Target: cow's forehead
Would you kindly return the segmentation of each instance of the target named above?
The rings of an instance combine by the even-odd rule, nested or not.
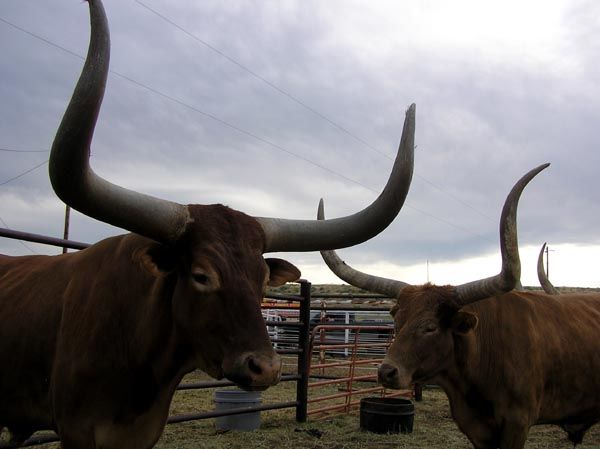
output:
[[[426,315],[437,315],[442,305],[450,305],[454,303],[454,291],[452,287],[446,286],[438,286],[427,284],[420,286],[410,286],[404,289],[398,297],[396,311],[396,318],[404,320],[409,320],[416,317],[422,317]]]
[[[428,315],[435,315],[439,306],[434,300],[413,297],[409,297],[402,301],[397,308],[395,319],[403,321],[407,321]]]
[[[265,236],[262,228],[256,219],[241,212],[219,204],[212,205],[188,205],[192,221],[188,227],[186,238],[189,244],[195,247],[210,246],[221,246],[223,250],[230,249],[238,253],[261,254],[265,244]]]

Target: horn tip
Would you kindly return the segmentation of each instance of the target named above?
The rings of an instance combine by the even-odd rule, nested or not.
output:
[[[319,202],[317,215],[317,219],[319,220],[323,220],[324,218],[324,201],[322,197]]]

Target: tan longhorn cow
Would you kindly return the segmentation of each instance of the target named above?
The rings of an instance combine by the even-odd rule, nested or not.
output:
[[[90,0],[91,41],[84,67],[55,138],[49,163],[52,186],[62,200],[86,215],[133,232],[104,240],[80,252],[56,256],[0,257],[0,429],[9,428],[14,443],[19,443],[39,429],[54,429],[59,435],[63,449],[142,449],[152,447],[162,433],[175,389],[186,372],[199,368],[216,378],[228,378],[244,389],[261,390],[279,382],[282,363],[272,347],[261,314],[260,303],[265,287],[299,279],[300,271],[282,259],[263,258],[262,253],[285,251],[311,251],[346,247],[365,241],[382,231],[393,220],[403,205],[412,178],[415,117],[415,105],[408,108],[398,154],[389,179],[381,195],[367,208],[352,215],[328,221],[255,218],[222,205],[182,205],[127,190],[98,177],[89,167],[90,146],[106,83],[110,47],[107,20],[100,0]]]
[[[397,303],[391,311],[395,321],[395,339],[378,371],[379,381],[388,388],[405,388],[414,383],[434,383],[441,386],[448,396],[454,420],[476,449],[523,449],[531,425],[554,424],[561,426],[574,444],[580,443],[586,431],[600,420],[600,301],[599,295],[564,294],[559,297],[538,293],[511,291],[520,276],[520,263],[517,244],[516,221],[517,201],[524,186],[546,165],[533,169],[517,183],[507,198],[501,217],[500,230],[502,270],[497,276],[458,286],[412,286],[400,281],[368,275],[349,267],[332,251],[322,252],[323,258],[334,273],[343,280],[360,288],[397,298]],[[319,209],[319,218],[323,217],[322,202]]]

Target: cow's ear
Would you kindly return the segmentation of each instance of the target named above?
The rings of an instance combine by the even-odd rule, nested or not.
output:
[[[138,251],[134,257],[138,258],[143,267],[154,276],[159,277],[173,272],[176,268],[177,261],[175,249],[158,243],[154,243]]]
[[[282,285],[288,282],[296,281],[300,278],[301,274],[300,270],[288,261],[277,258],[266,258],[265,261],[269,267],[270,273],[267,285],[274,287]]]
[[[453,332],[460,334],[467,334],[470,330],[475,329],[478,323],[478,319],[477,316],[469,312],[459,311],[454,314],[451,321],[451,325]]]

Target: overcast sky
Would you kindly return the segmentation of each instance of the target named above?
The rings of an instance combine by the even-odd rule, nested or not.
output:
[[[104,0],[112,39],[111,72],[92,148],[91,164],[99,175],[128,188],[183,203],[222,203],[252,215],[308,219],[315,217],[318,201],[323,196],[328,219],[352,213],[371,203],[386,183],[399,141],[406,107],[417,104],[415,173],[406,204],[393,224],[369,242],[338,252],[347,263],[366,272],[410,282],[460,283],[496,274],[500,268],[498,220],[505,197],[516,180],[533,167],[549,161],[552,165],[529,184],[521,199],[518,224],[524,285],[538,285],[535,263],[543,241],[550,245],[550,277],[555,285],[600,286],[597,263],[600,252],[599,132],[600,122],[600,3],[594,0],[494,1],[224,1]],[[0,227],[62,237],[64,208],[50,187],[47,171],[48,150],[81,69],[89,38],[89,6],[78,0],[2,0],[0,12]],[[314,252],[279,255],[295,263],[312,283],[340,283]],[[73,213],[70,238],[91,243],[124,231]],[[57,254],[57,248],[0,238],[1,254]]]

